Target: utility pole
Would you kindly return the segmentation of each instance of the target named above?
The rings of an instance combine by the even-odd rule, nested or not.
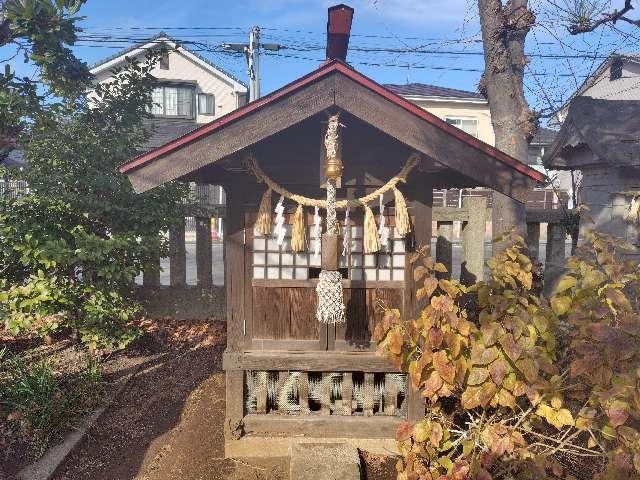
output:
[[[247,67],[247,71],[249,78],[249,100],[253,101],[260,98],[260,71],[259,67],[260,61],[260,49],[272,51],[277,51],[287,47],[283,45],[272,43],[260,43],[260,29],[257,25],[250,30],[249,43],[228,43],[222,44],[222,47],[228,50],[245,53]]]

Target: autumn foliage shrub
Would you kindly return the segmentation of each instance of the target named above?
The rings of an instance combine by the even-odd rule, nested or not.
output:
[[[420,251],[412,257],[420,309],[416,318],[402,320],[398,310],[388,309],[375,331],[379,351],[408,374],[412,388],[419,390],[427,402],[425,419],[415,424],[404,422],[396,431],[402,456],[397,465],[398,480],[533,479],[640,479],[640,434],[638,425],[640,400],[640,319],[635,301],[640,274],[637,263],[617,259],[615,239],[592,231],[583,247],[567,261],[566,272],[549,299],[532,291],[532,261],[526,256],[523,238],[514,234],[507,235],[512,245],[489,260],[490,278],[468,287],[453,280],[435,278],[447,269]]]

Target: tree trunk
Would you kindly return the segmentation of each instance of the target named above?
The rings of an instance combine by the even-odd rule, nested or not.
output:
[[[485,69],[480,84],[480,90],[488,99],[497,148],[521,161],[526,162],[529,142],[537,127],[537,120],[530,110],[524,94],[524,71],[527,61],[524,52],[525,39],[536,17],[527,7],[527,0],[508,0],[504,6],[501,0],[478,0],[479,13],[482,32],[485,63]],[[492,229],[494,237],[514,227],[524,238],[526,226],[524,205],[498,192],[493,192]],[[493,250],[504,248],[504,243],[496,243]]]

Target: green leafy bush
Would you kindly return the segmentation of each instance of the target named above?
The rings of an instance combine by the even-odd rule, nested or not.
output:
[[[150,93],[155,81],[150,73],[161,52],[150,52],[145,62],[130,61],[127,66],[114,71],[113,81],[95,86],[92,103],[83,98],[40,112],[22,136],[20,144],[29,166],[18,174],[29,184],[30,194],[17,199],[0,199],[0,319],[11,333],[36,333],[43,336],[62,330],[75,331],[79,339],[91,347],[126,346],[138,333],[130,322],[138,307],[126,298],[135,278],[149,261],[166,252],[166,241],[159,235],[183,218],[182,203],[188,192],[184,185],[170,184],[138,196],[126,178],[117,172],[117,166],[136,155],[149,135],[144,123],[151,100]]]

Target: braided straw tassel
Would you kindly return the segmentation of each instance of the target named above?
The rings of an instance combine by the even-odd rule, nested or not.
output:
[[[403,237],[410,232],[411,228],[405,199],[401,191],[394,187],[393,189],[395,202],[395,228],[397,234]]]
[[[299,204],[294,214],[292,221],[292,232],[291,247],[293,252],[301,252],[305,250],[305,235],[306,227],[304,215],[304,211],[303,206]]]
[[[365,204],[364,207],[365,211],[364,228],[364,254],[377,253],[380,249],[378,234],[374,215],[370,207]]]
[[[625,215],[625,222],[633,224],[640,223],[640,201],[637,195],[634,195],[629,206]]]
[[[263,195],[260,203],[258,215],[256,222],[256,227],[258,232],[262,235],[268,236],[271,232],[272,221],[271,208],[271,196],[272,192],[271,188],[268,188]]]

